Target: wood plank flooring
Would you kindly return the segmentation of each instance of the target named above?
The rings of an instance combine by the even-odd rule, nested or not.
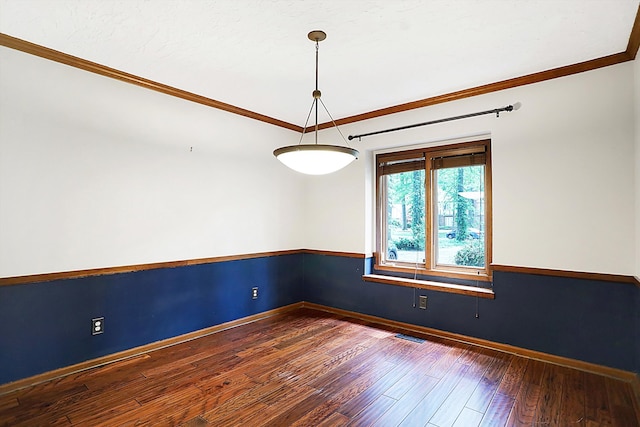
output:
[[[131,425],[176,426],[407,426],[454,427],[493,426],[640,426],[629,384],[608,378],[470,345],[425,336],[422,343],[396,337],[397,330],[310,309],[299,309],[167,348],[71,375],[0,396],[0,426],[127,426]]]

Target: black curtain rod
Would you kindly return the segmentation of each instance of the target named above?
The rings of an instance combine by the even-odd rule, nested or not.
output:
[[[505,107],[473,113],[436,120],[388,129],[357,135],[349,135],[347,140],[359,139],[363,137],[403,130],[422,126],[429,125],[473,117],[490,114],[496,114],[497,118],[502,111],[510,112],[520,108],[521,104],[518,102],[513,105],[509,105]]]

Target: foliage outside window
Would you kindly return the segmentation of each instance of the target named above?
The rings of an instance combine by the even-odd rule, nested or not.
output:
[[[377,154],[378,204],[378,231],[377,236],[378,268],[384,269],[420,271],[421,274],[460,277],[472,276],[487,281],[491,259],[491,209],[490,140],[468,143],[383,154]]]

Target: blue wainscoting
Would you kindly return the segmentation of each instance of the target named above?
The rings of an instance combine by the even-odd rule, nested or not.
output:
[[[6,383],[56,369],[227,322],[297,302],[302,301],[302,276],[303,254],[284,255],[162,269],[0,287],[0,384]],[[91,318],[105,317],[105,332],[101,335],[91,336]],[[251,299],[251,289],[254,285],[259,287],[258,300]]]
[[[371,271],[372,259],[365,260],[307,253],[305,259],[305,286],[309,302],[474,337],[629,371],[640,372],[638,305],[640,289],[631,284],[503,272],[494,272],[493,288],[495,293],[495,300],[434,291],[416,290],[415,295],[428,295],[427,311],[414,307],[414,289],[410,288],[362,281],[361,277],[363,270]]]
[[[635,294],[635,299],[634,303],[635,311],[635,339],[636,347],[635,345],[636,361],[636,367],[635,371],[640,377],[640,290],[637,290]]]
[[[502,272],[494,272],[494,300],[441,292],[429,291],[362,281],[362,274],[371,272],[373,259],[302,253],[188,266],[0,287],[0,384],[6,383],[223,323],[298,302],[305,301],[402,322],[433,328],[630,371],[640,372],[640,288],[629,284]],[[105,316],[105,334],[91,337],[91,318]],[[414,306],[414,296],[428,295],[428,309],[421,310]],[[251,300],[251,289],[259,286],[259,299]]]

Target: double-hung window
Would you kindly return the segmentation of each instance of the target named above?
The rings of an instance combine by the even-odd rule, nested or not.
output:
[[[417,272],[424,275],[490,280],[489,267],[491,260],[491,191],[490,140],[381,154],[376,155],[377,178],[377,269],[394,271]]]

